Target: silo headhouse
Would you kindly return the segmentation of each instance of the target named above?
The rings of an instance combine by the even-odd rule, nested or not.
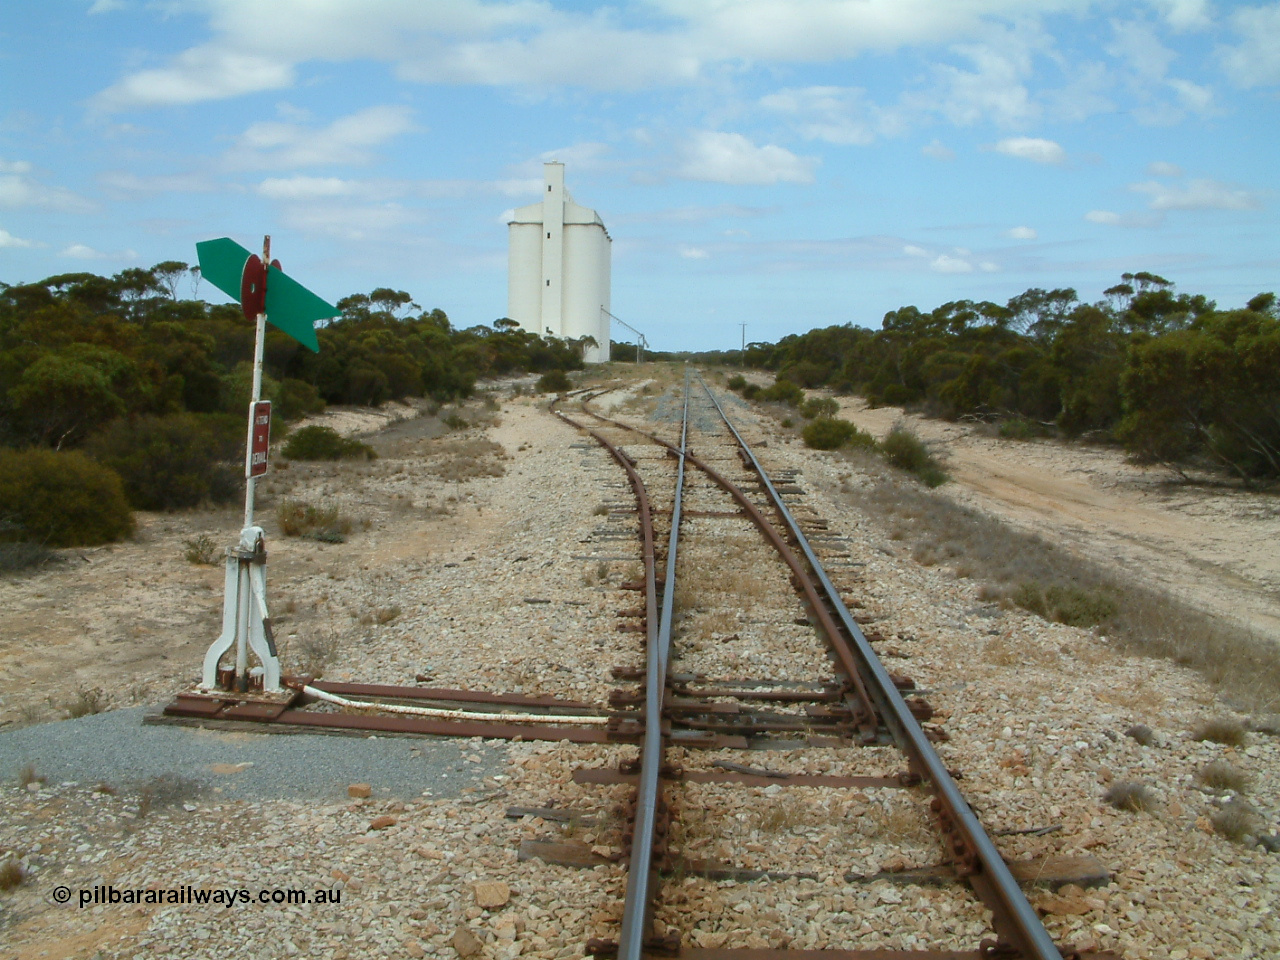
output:
[[[611,238],[597,212],[576,204],[564,186],[564,164],[550,161],[544,165],[545,183],[541,202],[518,208],[509,224],[508,317],[530,332],[567,339],[594,338],[597,346],[587,346],[583,359],[591,364],[609,359],[610,327]]]

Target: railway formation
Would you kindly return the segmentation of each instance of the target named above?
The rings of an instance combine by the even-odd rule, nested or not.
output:
[[[256,722],[297,728],[638,745],[638,755],[614,768],[586,767],[573,775],[579,784],[634,785],[620,817],[621,857],[628,867],[619,935],[587,942],[587,953],[630,960],[661,955],[701,960],[860,960],[972,958],[1056,960],[1115,957],[1054,943],[1020,888],[1019,879],[1099,881],[1078,864],[1006,864],[930,741],[947,737],[910,678],[890,674],[874,651],[880,635],[862,629],[822,563],[854,564],[821,519],[787,505],[800,491],[785,474],[771,480],[708,386],[687,379],[672,437],[659,436],[593,411],[591,391],[560,398],[552,412],[605,448],[624,473],[634,501],[607,505],[619,539],[638,539],[643,576],[623,586],[639,595],[640,605],[618,611],[620,633],[643,637],[642,662],[613,668],[618,686],[607,708],[553,697],[432,688],[323,682],[307,677],[288,678],[286,693],[274,695],[218,691],[182,694],[164,710],[170,718]],[[989,933],[967,948],[950,950],[734,948],[693,946],[681,926],[679,899],[662,894],[690,875],[732,882],[785,883],[805,874],[766,866],[760,869],[691,856],[708,813],[698,790],[751,789],[785,821],[790,790],[901,793],[909,815],[933,826],[935,864],[897,871],[896,882],[943,884],[955,895],[939,907],[945,915],[974,909],[974,897],[988,911]],[[768,676],[727,676],[726,664],[745,663],[722,648],[740,637],[709,629],[728,598],[753,609],[745,619],[778,648],[768,658]],[[718,759],[730,753],[767,758],[767,751],[801,749],[840,755],[857,775],[786,774],[762,764]],[[589,847],[532,843],[520,853],[554,862],[589,867],[607,858]],[[840,826],[857,833],[855,818]],[[870,878],[849,873],[850,884]]]

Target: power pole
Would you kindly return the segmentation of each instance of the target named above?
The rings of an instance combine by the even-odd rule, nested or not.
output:
[[[745,328],[747,324],[744,322],[740,322],[741,332],[742,336],[741,343],[740,364],[745,370]]]

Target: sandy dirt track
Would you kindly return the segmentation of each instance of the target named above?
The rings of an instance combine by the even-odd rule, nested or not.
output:
[[[1013,441],[982,436],[974,427],[911,415],[896,407],[869,408],[860,398],[839,398],[842,415],[879,438],[902,420],[944,455],[955,482],[939,489],[947,496],[1037,533],[1091,559],[1115,565],[1216,614],[1245,623],[1260,635],[1280,639],[1280,497],[1219,486],[1183,484],[1168,469],[1135,467],[1117,449],[1051,440]]]

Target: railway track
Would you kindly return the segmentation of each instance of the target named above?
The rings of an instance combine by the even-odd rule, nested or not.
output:
[[[601,542],[639,543],[640,577],[622,585],[637,601],[617,611],[620,633],[643,642],[614,644],[625,661],[612,669],[617,685],[607,706],[552,697],[460,689],[322,682],[310,677],[287,677],[284,695],[198,689],[179,695],[158,720],[206,725],[250,722],[281,730],[450,736],[638,745],[638,755],[613,767],[583,767],[572,775],[578,784],[633,789],[621,815],[620,855],[571,844],[522,841],[519,858],[586,867],[614,861],[627,865],[618,936],[588,942],[588,951],[599,957],[679,956],[688,960],[891,960],[1108,958],[1113,953],[1077,953],[1052,941],[1019,886],[1019,880],[1106,882],[1074,862],[1006,864],[930,741],[947,737],[912,679],[888,673],[874,652],[881,637],[861,625],[823,565],[834,560],[854,579],[858,561],[843,554],[823,519],[806,510],[796,474],[782,472],[773,480],[708,386],[690,378],[676,400],[663,395],[657,427],[606,417],[592,405],[608,391],[580,392],[553,403],[552,412],[604,449],[624,475],[631,499],[606,505]],[[815,881],[850,893],[822,907],[838,919],[822,944],[790,944],[777,903],[813,903]],[[741,887],[734,911],[754,927],[747,947],[724,948],[725,938],[706,931],[706,885]],[[940,918],[904,947],[893,926],[904,927],[921,898],[881,892],[882,906],[858,892],[878,880],[925,889]],[[536,809],[513,815],[573,820],[573,812]],[[916,942],[950,944],[950,949],[913,949]],[[816,949],[831,942],[858,944],[854,949]]]
[[[628,612],[640,618],[646,637],[644,670],[621,674],[637,681],[638,691],[618,691],[611,705],[628,709],[619,719],[618,729],[643,729],[639,759],[620,770],[637,785],[628,809],[624,845],[629,867],[619,939],[592,941],[587,948],[593,955],[631,960],[649,956],[680,956],[695,960],[753,960],[824,957],[839,960],[964,957],[1021,958],[1104,957],[1112,954],[1081,954],[1054,943],[920,724],[932,714],[926,701],[912,695],[910,680],[889,674],[827,573],[801,522],[785,502],[793,486],[772,481],[707,384],[686,378],[678,424],[668,439],[591,411],[591,393],[580,398],[581,417],[555,412],[602,444],[625,470],[634,494],[644,567],[645,607]],[[991,933],[968,951],[727,949],[689,947],[678,926],[678,911],[663,909],[664,877],[697,875],[735,879],[768,878],[770,871],[741,870],[674,854],[675,809],[696,819],[695,804],[672,795],[697,780],[747,787],[904,790],[927,796],[945,871],[964,884],[989,912]],[[777,622],[788,638],[783,677],[715,677],[725,658],[704,648],[717,637],[696,621],[700,590],[717,590],[736,575],[723,561],[725,534],[737,541],[747,525],[756,529],[772,556],[746,551],[738,558],[748,580],[791,582],[793,624],[809,627],[809,644]],[[797,748],[886,751],[891,744],[906,766],[891,776],[797,777],[721,760],[710,770],[685,770],[671,754],[727,748]],[[635,441],[663,455],[640,457]],[[920,871],[918,880],[936,880],[939,872]],[[765,802],[784,803],[777,790]]]

